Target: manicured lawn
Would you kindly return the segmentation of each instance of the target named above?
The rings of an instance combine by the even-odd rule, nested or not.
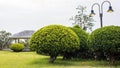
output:
[[[69,60],[63,61],[61,57],[57,58],[57,59],[54,64],[52,64],[48,63],[49,57],[47,56],[39,55],[34,52],[21,52],[17,53],[8,51],[0,51],[0,68],[112,68],[110,67],[115,68],[120,68],[120,63],[118,62],[119,65],[116,67],[117,66],[113,67],[115,66],[109,66],[107,62],[105,61],[101,61],[85,60]]]

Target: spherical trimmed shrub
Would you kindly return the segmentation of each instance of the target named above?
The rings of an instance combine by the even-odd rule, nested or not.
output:
[[[82,29],[79,27],[74,27],[72,28],[71,28],[78,36],[80,40],[80,46],[79,44],[80,49],[76,51],[75,50],[74,56],[76,57],[83,58],[87,57],[88,46],[87,42],[88,38],[88,34]]]
[[[107,56],[108,58],[112,60],[113,58],[114,60],[117,55],[118,57],[118,54],[120,51],[119,47],[120,49],[120,26],[107,26],[102,28],[96,29],[96,30],[92,32],[91,36],[90,40],[91,38],[91,46],[93,51],[96,52],[103,52],[103,55]]]
[[[23,50],[24,49],[24,45],[19,43],[14,43],[16,44],[12,44],[10,47],[10,49],[11,49],[15,52],[19,52]]]
[[[30,48],[34,50],[38,53],[41,54],[50,55],[50,61],[51,63],[54,62],[55,58],[56,60],[57,55],[65,52],[72,52],[76,50],[77,49],[79,49],[79,39],[77,35],[70,29],[67,27],[60,25],[48,25],[50,26],[46,26],[40,29],[33,34],[30,40]]]

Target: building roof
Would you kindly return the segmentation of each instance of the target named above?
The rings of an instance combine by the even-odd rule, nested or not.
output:
[[[29,39],[32,35],[34,32],[34,30],[25,30],[23,31],[22,31],[18,33],[14,34],[8,38],[17,39]]]

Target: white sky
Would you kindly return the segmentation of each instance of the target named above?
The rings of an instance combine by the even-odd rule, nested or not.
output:
[[[14,34],[15,33],[25,30],[36,30],[44,26],[51,24],[59,24],[67,26],[72,26],[72,22],[69,19],[70,17],[74,15],[76,11],[76,7],[79,5],[86,6],[87,8],[87,12],[90,13],[92,4],[98,2],[96,3],[100,3],[104,1],[105,0],[0,0],[0,30],[5,30]],[[108,13],[106,12],[108,8],[109,5],[107,4],[108,3],[104,4],[104,11],[103,22],[104,26],[111,25],[116,25],[120,26],[120,10],[119,6],[120,0],[109,0],[111,3],[114,10],[114,12],[112,13]],[[94,8],[97,15],[94,18],[96,22],[95,21],[95,26],[92,28],[95,29],[100,27],[100,24],[98,12],[98,8],[97,6],[95,7]]]

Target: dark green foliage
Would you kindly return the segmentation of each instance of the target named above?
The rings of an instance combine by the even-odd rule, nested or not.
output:
[[[50,55],[51,59],[50,58],[50,63],[52,59],[53,61],[51,62],[54,62],[55,58],[56,60],[57,55],[65,52],[73,52],[77,49],[79,49],[79,39],[77,35],[70,29],[64,26],[60,25],[50,25],[45,27],[44,27],[35,32],[32,36],[30,40],[30,48],[34,50],[38,53],[41,54]]]
[[[120,51],[120,27],[118,26],[108,26],[106,27],[100,28],[95,30],[95,31],[92,32],[91,37],[91,48],[92,46],[91,50],[95,52],[96,54],[100,53],[98,54],[103,55],[107,57],[110,61],[110,62],[114,62],[112,61],[119,57]]]
[[[11,49],[15,52],[19,52],[23,50],[24,49],[24,45],[19,43],[14,43],[16,44],[12,44],[10,47],[10,49]]]
[[[78,27],[74,27],[72,28],[71,28],[78,36],[80,40],[80,44],[79,47],[80,49],[75,51],[74,55],[75,54],[74,56],[80,58],[84,58],[88,57],[87,53],[88,55],[88,47],[87,43],[88,35],[84,30]]]

